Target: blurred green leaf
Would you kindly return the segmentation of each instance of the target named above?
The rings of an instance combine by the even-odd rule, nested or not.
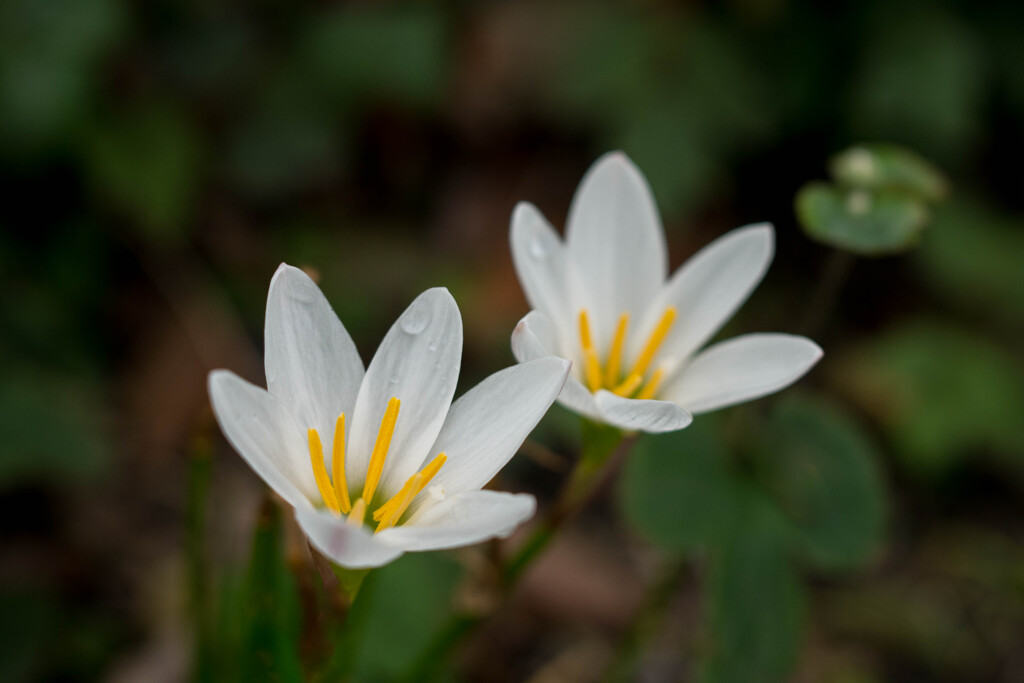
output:
[[[802,227],[809,237],[825,244],[863,255],[883,255],[904,251],[916,245],[928,220],[928,210],[924,203],[904,193],[894,191],[842,190],[821,182],[812,182],[801,188],[796,197],[796,211]]]
[[[938,322],[914,321],[876,335],[845,357],[833,363],[835,384],[880,422],[908,468],[920,474],[933,475],[946,473],[975,448],[984,448],[1019,474],[1024,473],[1024,432],[1018,427],[1024,411],[1024,372],[1017,362],[991,341],[975,333]]]
[[[759,442],[768,486],[798,530],[797,539],[808,560],[818,566],[829,569],[841,569],[858,566],[869,560],[882,541],[885,521],[886,493],[878,464],[879,456],[874,446],[855,422],[836,408],[823,403],[821,399],[789,398],[775,409]]]
[[[994,209],[976,201],[952,203],[937,210],[928,238],[916,253],[914,262],[932,288],[967,311],[986,314],[997,323],[1024,323],[1024,233],[1019,218],[1001,215]]]
[[[43,373],[30,374],[23,371],[16,374],[10,372],[0,382],[0,440],[5,446],[0,452],[0,491],[30,481],[62,484],[79,482],[98,475],[110,461],[113,450],[105,430],[107,418],[104,412],[104,403],[94,388],[63,378],[55,378]]]
[[[52,597],[35,590],[14,590],[6,586],[0,597],[0,680],[12,683],[26,683],[38,679],[45,655],[51,644],[50,635],[58,620],[58,613]]]
[[[156,104],[147,104],[104,119],[86,134],[83,146],[84,160],[90,182],[96,191],[132,219],[136,228],[149,238],[165,243],[180,240],[187,228],[200,177],[201,143],[186,114],[174,108]]]
[[[981,114],[989,76],[989,68],[983,45],[967,24],[958,16],[941,8],[935,3],[879,3],[872,8],[873,15],[864,34],[867,46],[849,101],[855,131],[861,138],[897,140],[943,160],[963,156],[982,131]]]
[[[699,680],[705,683],[768,683],[787,680],[799,651],[804,622],[805,604],[804,591],[787,555],[786,525],[773,505],[754,489],[745,487],[742,495],[741,516],[737,531],[725,546],[711,556],[707,618],[710,641],[708,652],[701,663]]]
[[[830,171],[839,184],[849,187],[873,190],[886,189],[900,190],[933,202],[942,199],[948,191],[948,182],[935,167],[921,156],[908,149],[893,145],[860,145],[846,150],[833,157],[830,162]]]
[[[428,104],[439,102],[447,69],[447,30],[444,13],[437,7],[425,4],[412,7],[370,6],[338,6],[313,18],[301,43],[314,81],[343,99],[343,104],[349,104],[358,94],[372,94],[415,104]]]
[[[363,681],[382,680],[398,680],[413,663],[414,658],[426,647],[436,630],[444,624],[451,610],[451,595],[461,572],[457,563],[439,553],[409,553],[393,563],[372,572],[367,578],[349,614],[349,625],[337,648],[333,660],[321,677],[322,681],[337,680],[331,672],[341,671],[354,673],[353,680]]]
[[[122,5],[111,0],[80,2],[73,0],[51,0],[44,2],[29,0],[12,0],[0,4],[0,128],[5,132],[0,138],[0,151],[33,151],[68,134],[90,104],[100,59],[116,37],[121,23]]]
[[[268,497],[261,509],[254,535],[249,567],[244,588],[244,598],[241,606],[243,627],[242,649],[238,663],[240,681],[273,681],[279,683],[303,683],[305,679],[300,663],[298,648],[300,640],[300,612],[296,586],[285,560],[282,517],[281,508]]]
[[[638,442],[627,460],[619,485],[619,498],[624,515],[632,526],[660,547],[674,551],[688,552],[725,541],[736,524],[740,483],[730,471],[728,455],[719,437],[716,420],[710,416],[697,421],[687,429],[663,435],[646,435]]]

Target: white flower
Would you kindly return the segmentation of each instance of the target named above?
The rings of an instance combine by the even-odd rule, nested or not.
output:
[[[693,415],[749,400],[785,388],[809,370],[823,353],[809,338],[780,334],[748,334],[699,350],[735,312],[762,278],[773,256],[774,230],[767,223],[736,229],[703,248],[668,279],[665,238],[654,199],[643,175],[623,153],[609,153],[597,161],[583,178],[571,204],[564,243],[534,205],[520,202],[512,215],[511,244],[515,268],[532,311],[514,328],[512,350],[520,363],[551,355],[573,360],[575,365],[558,401],[592,419],[624,429],[661,432],[687,427]]]
[[[489,377],[452,404],[460,366],[462,327],[458,306],[445,288],[430,289],[418,297],[391,327],[366,371],[353,342],[318,287],[301,270],[282,264],[270,283],[265,328],[267,391],[221,369],[209,375],[209,390],[217,420],[229,441],[261,478],[296,510],[297,521],[313,545],[335,562],[353,569],[386,565],[404,552],[451,548],[507,535],[536,510],[533,496],[480,490],[509,460],[561,391],[570,366],[566,360],[550,358],[508,368]]]

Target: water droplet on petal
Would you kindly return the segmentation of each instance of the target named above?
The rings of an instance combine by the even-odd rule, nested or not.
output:
[[[397,384],[399,381],[399,377],[397,376],[391,376],[388,381],[392,384]]]
[[[547,255],[547,249],[539,237],[535,237],[530,241],[529,250],[531,256],[537,259],[544,259]]]
[[[437,350],[438,346],[437,342],[433,342],[428,345],[428,350],[433,352]]]
[[[405,312],[400,319],[401,328],[406,332],[410,334],[417,334],[423,331],[430,321],[430,312],[427,306],[423,303],[419,303]]]

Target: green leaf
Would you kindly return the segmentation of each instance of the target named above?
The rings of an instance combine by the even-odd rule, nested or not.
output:
[[[929,229],[929,237],[915,254],[914,263],[932,289],[971,314],[983,313],[999,324],[1011,323],[1020,326],[1024,321],[1024,234],[1020,227],[1020,219],[1013,216],[1003,215],[976,201],[952,202],[936,211],[934,223]]]
[[[765,468],[766,482],[797,530],[797,539],[807,559],[819,567],[831,569],[844,569],[861,565],[871,558],[883,539],[886,506],[885,491],[876,448],[854,421],[834,407],[824,404],[821,400],[790,398],[780,405],[772,414],[761,442],[761,465]]]
[[[417,7],[400,9],[382,6],[340,6],[315,18],[310,24],[307,35],[301,40],[310,72],[325,89],[336,94],[346,104],[359,95],[368,93],[416,104],[424,104],[438,101],[443,92],[443,79],[447,72],[447,35],[443,12],[426,4]]]
[[[1019,475],[1024,475],[1024,432],[1018,427],[1024,411],[1024,368],[984,336],[941,323],[918,320],[876,335],[853,352],[833,363],[835,385],[879,421],[907,467],[920,475],[944,475],[977,449]]]
[[[729,542],[712,555],[708,591],[707,621],[709,648],[700,665],[700,680],[704,683],[766,683],[787,680],[799,651],[804,622],[805,604],[804,591],[787,555],[786,525],[773,505],[753,488],[743,490],[740,524]]]
[[[278,505],[268,498],[261,509],[254,536],[248,572],[243,590],[242,612],[243,628],[242,650],[238,664],[240,681],[273,681],[277,683],[304,682],[298,651],[300,628],[299,604],[295,583],[284,558],[282,513]]]
[[[15,0],[0,3],[0,127],[5,133],[0,139],[0,152],[31,153],[67,137],[80,117],[84,115],[93,98],[102,57],[116,38],[123,21],[123,5],[112,0],[81,2],[74,0],[52,0],[45,2],[30,0]]]
[[[805,185],[798,193],[796,199],[797,215],[804,230],[811,238],[822,243],[863,255],[883,255],[904,251],[916,245],[928,220],[928,210],[923,202],[903,192],[888,190],[871,191],[861,189],[843,190],[822,182],[815,182]]]
[[[844,151],[833,157],[830,162],[830,171],[839,184],[855,188],[876,190],[889,189],[901,190],[927,200],[936,201],[945,197],[948,192],[948,181],[931,163],[912,151],[895,145],[874,144],[857,146]]]
[[[0,455],[0,491],[29,481],[64,484],[90,480],[103,472],[112,455],[112,447],[105,429],[106,417],[98,388],[66,378],[56,378],[43,373],[30,374],[23,371],[16,374],[9,374],[0,381],[0,440],[6,445]]]
[[[186,230],[197,188],[201,149],[197,134],[185,114],[173,108],[157,104],[149,104],[117,116],[106,118],[86,135],[83,147],[84,159],[89,179],[95,191],[129,217],[145,236],[164,243],[178,241]]]
[[[328,667],[316,680],[336,681],[343,672],[354,673],[353,680],[397,680],[409,667],[450,613],[452,592],[460,575],[460,567],[441,553],[411,553],[388,565],[373,571],[367,578],[349,614],[347,629]]]
[[[882,3],[874,6],[872,17],[865,32],[864,55],[854,79],[849,104],[854,131],[862,138],[897,140],[938,158],[951,159],[963,156],[984,132],[982,115],[990,80],[986,47],[970,26],[957,14],[944,9],[937,3]]]
[[[697,421],[687,429],[664,435],[646,435],[639,440],[627,460],[618,490],[621,507],[626,518],[633,527],[655,544],[670,551],[690,552],[722,541],[729,535],[736,523],[739,483],[729,469],[728,455],[719,438],[716,419],[710,416]]]

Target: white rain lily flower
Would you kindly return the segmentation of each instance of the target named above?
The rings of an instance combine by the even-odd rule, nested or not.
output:
[[[645,177],[623,153],[609,153],[598,160],[585,175],[571,203],[564,242],[533,204],[519,203],[513,213],[510,238],[515,269],[532,310],[512,332],[512,350],[520,363],[551,355],[574,360],[574,368],[558,400],[567,407],[594,420],[628,430],[663,432],[683,428],[691,422],[691,416],[760,397],[784,388],[808,371],[823,353],[809,338],[782,334],[747,334],[701,349],[743,303],[762,278],[773,256],[774,234],[770,224],[758,224],[734,230],[703,248],[668,279],[665,237],[655,202]]]
[[[226,438],[265,482],[295,508],[297,520],[313,546],[336,563],[351,568],[381,567],[407,551],[423,551],[461,546],[507,535],[535,512],[533,496],[480,490],[505,465],[556,398],[566,379],[570,363],[553,357],[497,371],[452,404],[460,366],[463,328],[458,307],[446,288],[430,289],[419,296],[394,323],[366,371],[352,340],[317,285],[299,269],[282,264],[270,282],[265,327],[265,365],[268,389],[262,389],[223,369],[210,373],[208,384],[214,410]]]

